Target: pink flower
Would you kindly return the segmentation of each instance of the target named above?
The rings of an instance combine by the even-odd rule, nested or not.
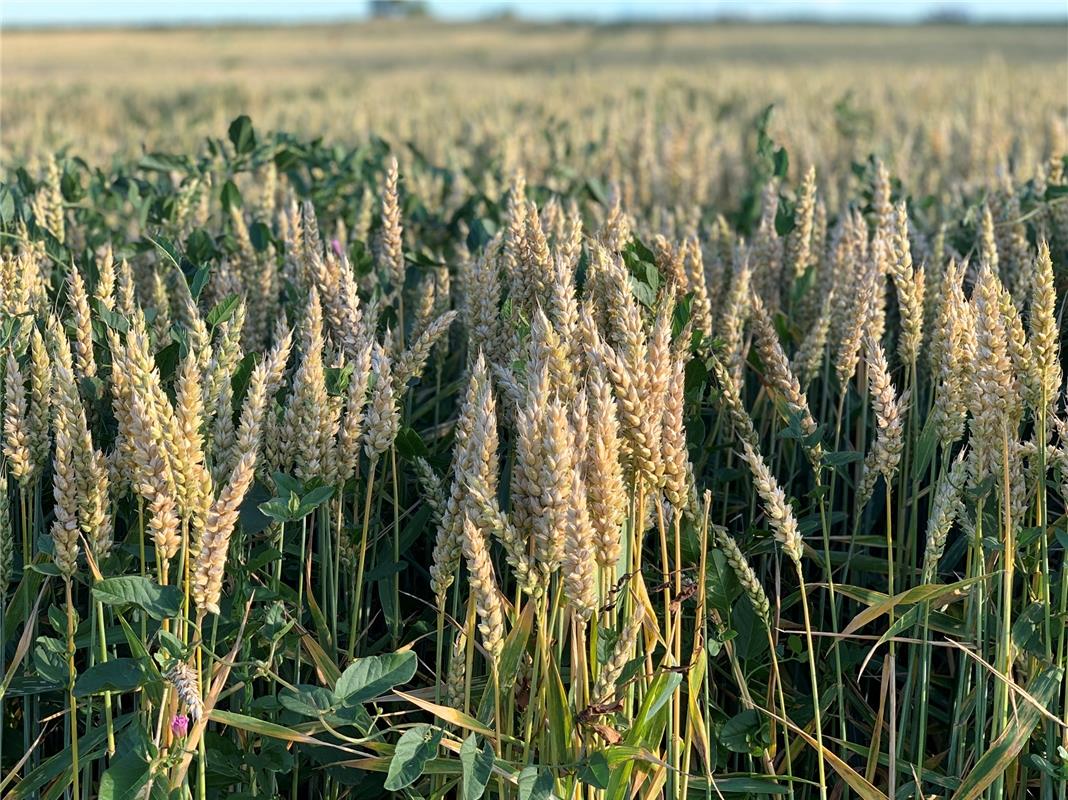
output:
[[[179,714],[173,717],[171,724],[171,731],[176,738],[183,738],[187,735],[189,726],[189,719],[187,715]]]
[[[331,239],[331,246],[334,253],[339,257],[342,255],[342,247],[340,241],[336,238]]]

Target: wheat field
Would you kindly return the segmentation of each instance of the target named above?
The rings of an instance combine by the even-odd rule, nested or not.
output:
[[[1064,26],[558,25],[408,21],[296,28],[3,31],[0,53],[0,795],[6,798],[560,798],[1064,799],[1068,790],[1068,433],[1061,340],[1068,275],[1068,30]]]

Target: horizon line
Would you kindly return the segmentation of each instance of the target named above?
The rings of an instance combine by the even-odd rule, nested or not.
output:
[[[361,14],[314,17],[235,17],[139,20],[126,21],[81,19],[67,20],[4,20],[0,11],[0,31],[178,30],[222,28],[310,28],[334,25],[373,25],[434,24],[453,27],[508,24],[547,27],[587,26],[604,28],[619,27],[667,27],[691,25],[750,25],[756,27],[782,25],[796,25],[838,27],[878,27],[899,28],[931,26],[960,27],[1034,27],[1051,25],[1068,26],[1068,14],[996,16],[932,13],[909,18],[861,15],[847,16],[811,14],[748,15],[733,13],[723,13],[687,16],[625,15],[614,19],[591,17],[532,18],[512,13],[490,14],[474,18],[451,18],[431,15],[390,19]]]

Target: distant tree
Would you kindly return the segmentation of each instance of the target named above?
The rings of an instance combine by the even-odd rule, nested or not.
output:
[[[968,13],[964,8],[948,5],[934,10],[926,17],[924,21],[929,24],[956,25],[963,25],[971,23],[971,19]]]
[[[370,16],[375,19],[404,19],[429,16],[429,8],[427,3],[422,0],[370,0]]]

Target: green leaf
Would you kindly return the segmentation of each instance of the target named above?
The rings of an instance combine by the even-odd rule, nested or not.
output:
[[[744,661],[748,661],[760,657],[766,652],[769,645],[765,621],[758,617],[748,597],[743,596],[738,598],[734,604],[730,620],[731,627],[738,633],[734,641],[738,658]]]
[[[1043,644],[1043,636],[1046,607],[1044,603],[1037,602],[1031,604],[1020,614],[1012,625],[1011,634],[1014,644],[1020,649],[1029,653],[1037,658],[1042,658],[1045,652]]]
[[[273,237],[270,228],[264,223],[260,221],[255,221],[249,228],[249,237],[254,249],[259,253],[264,252],[272,241]]]
[[[733,602],[739,596],[741,589],[735,574],[728,564],[725,554],[719,549],[709,551],[706,567],[706,599],[709,604],[725,616],[730,609]]]
[[[301,499],[300,506],[302,511],[309,513],[328,501],[334,495],[334,487],[330,486],[323,486],[312,490]]]
[[[236,294],[231,294],[215,305],[206,318],[207,325],[212,329],[232,318],[240,302],[240,297]]]
[[[551,773],[536,766],[528,766],[521,771],[518,781],[520,800],[548,800],[553,797],[553,778]]]
[[[182,596],[176,586],[160,586],[146,577],[136,576],[122,576],[104,579],[93,586],[92,591],[94,599],[106,605],[133,605],[143,610],[156,620],[178,616]]]
[[[127,333],[129,329],[129,322],[120,314],[103,306],[98,299],[94,298],[94,304],[97,317],[109,328],[123,334]]]
[[[784,147],[780,147],[776,149],[773,158],[773,171],[775,177],[782,178],[786,176],[789,166],[789,160],[788,153]]]
[[[346,705],[351,706],[365,702],[379,696],[399,684],[406,683],[414,676],[417,665],[417,659],[414,652],[408,651],[375,656],[370,656],[358,659],[343,672],[334,689],[335,698]]]
[[[607,789],[611,778],[610,766],[604,752],[598,751],[593,753],[583,762],[578,766],[577,777],[584,783],[598,789]]]
[[[434,756],[442,737],[442,731],[425,724],[418,724],[406,730],[397,743],[383,787],[390,791],[397,791],[414,783],[422,774],[427,761]]]
[[[865,454],[855,451],[826,452],[823,457],[823,464],[829,467],[836,469],[863,459]]]
[[[760,755],[770,743],[770,734],[767,722],[756,709],[748,709],[736,715],[727,721],[720,733],[719,739],[730,751],[756,756]]]
[[[102,774],[97,797],[101,800],[133,800],[140,797],[147,797],[155,778],[150,764],[158,752],[140,726],[130,726],[117,741],[116,754],[111,760],[106,771]]]
[[[197,299],[209,281],[212,269],[210,265],[203,265],[196,270],[190,282],[190,291],[193,298]]]
[[[464,740],[459,753],[462,769],[462,800],[479,800],[483,795],[491,774],[494,758],[493,752],[489,742],[485,743],[482,749],[478,749],[476,736],[472,733]]]
[[[141,158],[137,165],[139,169],[147,171],[171,172],[173,171],[188,172],[191,167],[188,156],[163,153],[149,153]]]
[[[252,151],[256,145],[256,140],[254,130],[249,116],[245,115],[239,115],[230,125],[228,131],[228,136],[235,149],[238,154],[246,154]]]
[[[228,212],[232,209],[240,209],[243,204],[242,196],[240,191],[232,180],[227,180],[223,185],[220,191],[220,200],[224,211]]]
[[[302,495],[304,492],[303,484],[295,478],[285,473],[279,472],[273,472],[272,478],[278,491],[282,494],[286,495],[291,494]]]
[[[418,457],[425,458],[429,456],[429,451],[417,432],[410,427],[405,426],[399,432],[395,440],[395,444],[399,455],[406,460],[413,460]]]
[[[75,682],[74,693],[77,698],[107,692],[122,692],[131,691],[139,687],[145,682],[147,677],[139,660],[131,658],[115,658],[106,662],[91,666],[80,674]]]

